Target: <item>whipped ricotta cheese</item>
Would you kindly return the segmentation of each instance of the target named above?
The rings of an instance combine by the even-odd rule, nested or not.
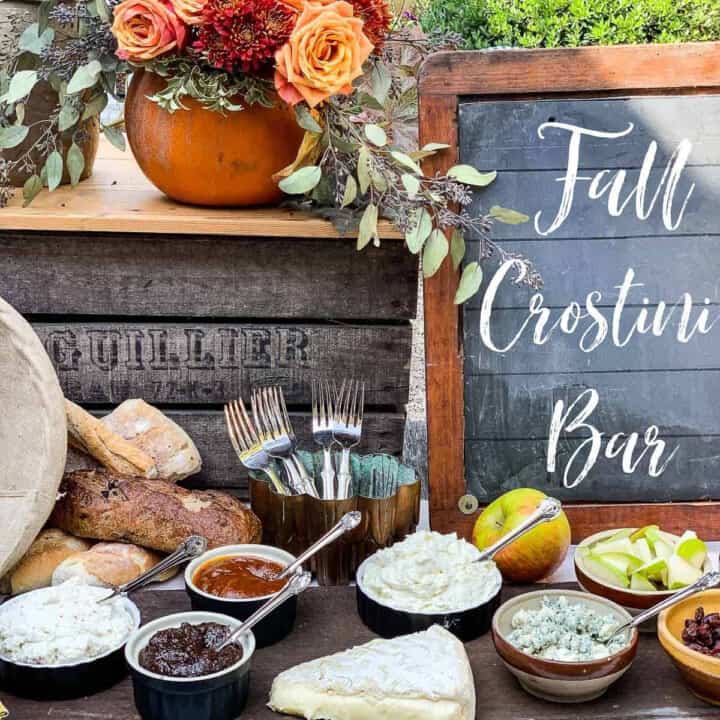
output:
[[[77,577],[60,585],[32,591],[0,607],[0,655],[15,662],[39,665],[71,664],[92,659],[120,647],[134,629],[134,620],[120,596],[104,603],[96,602],[109,594],[107,589],[84,585]]]
[[[475,562],[481,553],[474,546],[453,534],[446,535],[429,531],[419,531],[409,536],[403,541],[389,548],[378,551],[365,563],[361,583],[363,589],[375,600],[387,606],[403,611],[434,614],[462,611],[485,602],[498,592],[501,584],[501,575],[493,561]]]
[[[619,625],[617,618],[611,614],[601,615],[583,602],[571,603],[563,596],[544,596],[541,607],[535,610],[520,609],[511,619],[512,631],[507,638],[509,642],[527,654],[551,660],[578,662],[605,658],[617,652],[627,645],[628,639],[626,634],[613,638],[607,645],[597,640],[608,635]]]

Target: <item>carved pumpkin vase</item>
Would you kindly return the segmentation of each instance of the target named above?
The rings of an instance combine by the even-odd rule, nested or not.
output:
[[[277,203],[284,196],[271,176],[295,160],[304,132],[297,124],[293,109],[279,101],[271,108],[254,105],[224,115],[204,108],[192,98],[182,102],[188,109],[169,113],[147,98],[165,88],[165,79],[143,70],[132,77],[125,104],[125,127],[131,149],[141,169],[151,182],[172,199],[194,205],[235,207]]]

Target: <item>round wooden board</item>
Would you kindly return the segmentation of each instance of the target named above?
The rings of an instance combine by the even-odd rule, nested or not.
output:
[[[65,465],[67,438],[64,399],[54,368],[39,339],[29,324],[6,302],[0,298],[0,577],[6,573],[24,554],[46,521],[54,505]]]

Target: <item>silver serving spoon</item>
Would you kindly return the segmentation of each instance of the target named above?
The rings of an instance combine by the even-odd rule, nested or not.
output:
[[[207,541],[203,536],[194,535],[187,538],[176,550],[147,571],[129,582],[114,589],[111,594],[99,600],[100,604],[120,595],[125,595],[145,585],[158,575],[174,567],[199,556],[207,550]]]
[[[302,593],[311,584],[311,574],[308,572],[297,572],[284,587],[257,610],[229,635],[227,639],[215,649],[218,653],[231,644],[238,642],[242,635],[248,631],[276,608],[292,596]]]
[[[624,632],[637,627],[647,620],[657,615],[665,609],[673,605],[698,592],[720,585],[720,572],[709,572],[703,576],[693,584],[668,597],[650,608],[639,614],[632,619],[614,629],[610,634],[598,639],[598,642],[606,644],[615,637]]]
[[[312,545],[303,552],[297,559],[286,567],[282,572],[277,575],[275,579],[283,579],[293,574],[311,557],[345,533],[357,527],[360,523],[362,519],[362,513],[359,511],[350,511],[343,516],[338,523]]]
[[[479,556],[472,562],[478,562],[490,560],[501,550],[535,527],[546,522],[553,520],[559,516],[562,508],[560,501],[551,497],[547,497],[542,499],[538,505],[536,510],[522,523],[502,537],[495,543],[482,551]]]

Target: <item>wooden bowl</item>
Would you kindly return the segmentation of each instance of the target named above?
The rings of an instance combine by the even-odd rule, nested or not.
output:
[[[698,698],[715,705],[720,705],[720,658],[704,655],[688,648],[684,644],[681,638],[685,619],[693,616],[696,608],[702,606],[707,614],[720,611],[720,589],[712,589],[690,597],[662,612],[658,617],[657,630],[659,640],[663,648],[671,658],[689,688]]]
[[[678,591],[675,590],[655,591],[642,591],[614,586],[595,576],[585,567],[580,549],[601,540],[606,539],[617,533],[621,529],[617,528],[612,530],[599,532],[590,536],[582,541],[575,550],[574,563],[577,581],[586,592],[606,598],[620,605],[634,615],[653,606]],[[702,572],[709,572],[712,568],[712,563],[708,554]],[[654,621],[649,621],[651,625],[654,632]]]
[[[540,607],[545,596],[563,596],[576,603],[582,602],[605,614],[615,614],[619,623],[630,621],[630,614],[618,605],[602,597],[594,597],[578,591],[562,590],[540,590],[516,596],[503,604],[495,614],[492,624],[492,634],[496,649],[506,667],[518,680],[523,689],[532,695],[549,701],[563,703],[577,703],[592,700],[600,696],[629,669],[637,651],[638,631],[633,629],[628,644],[618,652],[606,658],[580,662],[549,660],[527,654],[509,642],[507,638],[512,629],[511,622],[515,613],[522,609],[535,609]]]

